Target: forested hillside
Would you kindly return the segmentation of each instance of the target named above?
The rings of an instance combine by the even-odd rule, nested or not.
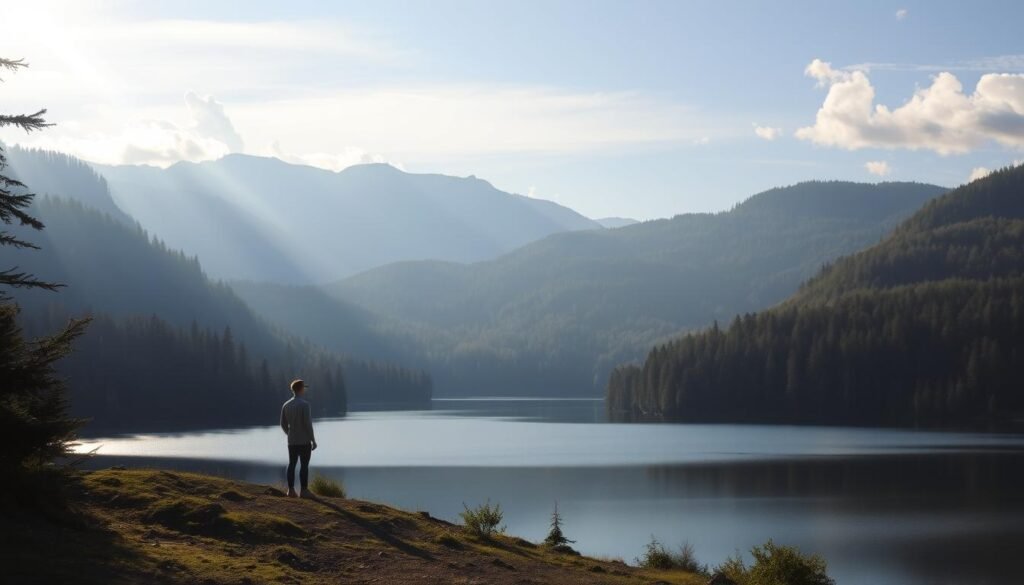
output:
[[[76,201],[49,196],[36,199],[31,212],[46,224],[46,231],[24,234],[42,249],[16,251],[0,250],[0,262],[68,285],[58,294],[36,290],[16,293],[27,334],[47,335],[70,316],[93,315],[94,324],[76,344],[76,353],[61,364],[62,372],[68,376],[74,413],[95,419],[95,426],[155,426],[173,428],[213,423],[226,424],[273,422],[277,403],[288,395],[286,381],[303,376],[316,390],[318,414],[342,414],[349,403],[423,403],[431,394],[431,381],[425,373],[333,353],[298,338],[276,331],[248,308],[226,285],[208,281],[197,260],[170,250],[140,229]],[[75,186],[102,191],[102,180],[92,172],[55,157],[54,175],[70,167],[76,174]],[[183,404],[198,401],[206,408],[189,411]]]
[[[360,318],[361,325],[407,355],[410,350],[433,374],[439,394],[600,395],[614,365],[642,357],[654,343],[740,312],[757,310],[782,301],[826,262],[879,241],[895,225],[945,189],[936,186],[908,183],[861,184],[840,182],[810,182],[757,194],[726,213],[691,214],[614,229],[557,234],[491,261],[468,265],[438,262],[399,263],[364,273],[323,288],[346,307],[362,306],[371,313]],[[308,333],[313,340],[332,347],[331,331],[323,326],[330,314],[321,295],[317,295],[318,310],[304,314],[280,296],[297,292],[239,285],[239,294],[264,316]]]
[[[643,366],[625,366],[612,373],[608,387],[608,405],[612,412],[624,417],[711,421],[753,421],[903,425],[963,425],[1013,422],[1024,415],[1024,200],[1024,166],[1004,170],[960,188],[930,203],[877,246],[844,258],[826,268],[783,305],[759,314],[738,316],[726,330],[716,326],[653,349]]]
[[[39,196],[57,195],[74,200],[127,224],[134,225],[135,221],[116,205],[109,191],[106,181],[101,177],[86,163],[74,157],[61,153],[43,150],[27,149],[15,146],[5,149],[11,175],[30,187],[30,191]]]
[[[324,283],[395,261],[437,259],[468,262],[488,259],[545,236],[566,230],[599,229],[600,225],[571,210],[551,202],[503,192],[477,178],[407,173],[386,164],[355,165],[338,172],[286,163],[279,159],[233,154],[219,160],[200,163],[181,162],[166,169],[128,166],[112,167],[96,166],[110,183],[114,199],[145,228],[172,247],[200,257],[206,270],[214,277],[291,284]]]

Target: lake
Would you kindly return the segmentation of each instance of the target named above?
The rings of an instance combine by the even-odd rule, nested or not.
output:
[[[544,539],[555,501],[576,548],[589,555],[619,557],[631,563],[653,536],[670,547],[689,541],[701,561],[711,564],[770,539],[824,555],[839,585],[1020,583],[1024,570],[1024,440],[1020,435],[787,426],[607,423],[600,400],[469,399],[434,401],[433,411],[357,412],[343,419],[321,419],[315,425],[320,447],[313,455],[313,469],[343,481],[351,497],[380,502],[456,521],[464,503],[471,506],[488,501],[501,503],[509,533],[537,541]],[[86,439],[80,450],[100,449],[91,466],[151,466],[204,472],[260,483],[283,484],[286,451],[279,427],[268,427]]]

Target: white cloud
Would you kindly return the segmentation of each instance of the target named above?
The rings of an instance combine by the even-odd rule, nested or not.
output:
[[[987,176],[995,170],[982,166],[972,168],[968,180],[970,182]],[[1024,164],[1024,159],[1016,159],[1006,165],[1008,167],[1016,167]]]
[[[693,140],[693,144],[700,146],[706,145],[710,143],[710,137],[706,136],[702,136]]]
[[[250,144],[269,144],[277,140],[290,144],[300,144],[311,152],[336,153],[352,145],[388,159],[427,161],[448,160],[452,157],[528,153],[548,155],[618,150],[641,146],[690,143],[708,134],[705,126],[687,106],[634,92],[581,93],[543,87],[513,87],[460,84],[456,85],[388,86],[325,91],[318,95],[278,100],[231,104],[232,119]]]
[[[343,75],[359,68],[412,65],[418,57],[377,35],[334,20],[263,21],[142,18],[99,1],[59,3],[36,0],[5,5],[0,25],[0,54],[25,55],[32,64],[35,76],[48,76],[52,90],[72,92],[67,101],[78,102],[90,94],[112,98],[166,95],[167,91],[179,92],[181,87],[199,87],[218,96],[255,89],[289,90],[301,79],[320,86],[326,78],[310,79],[310,71],[329,71]]]
[[[387,81],[423,78],[416,71],[420,54],[395,44],[380,34],[335,21],[266,22],[145,19],[137,11],[107,10],[104,2],[49,5],[41,0],[13,5],[0,19],[0,54],[29,55],[33,68],[12,77],[3,85],[4,109],[26,112],[45,104],[56,127],[27,138],[8,129],[0,130],[0,140],[64,149],[87,159],[111,163],[138,162],[165,165],[181,160],[201,160],[229,152],[264,154],[274,141],[287,146],[281,156],[332,169],[368,159],[430,164],[454,158],[531,153],[541,155],[615,151],[673,144],[706,144],[709,136],[723,136],[723,126],[665,95],[626,91],[578,91],[549,86],[515,86],[485,83]],[[185,87],[199,90],[186,98],[187,110],[178,101]],[[43,29],[28,24],[32,22],[48,22]]]
[[[764,126],[760,126],[755,123],[754,126],[754,133],[759,137],[765,140],[772,141],[781,136],[783,132],[781,128]]]
[[[816,58],[809,64],[805,68],[804,73],[806,76],[815,78],[818,82],[818,87],[823,87],[832,82],[838,81],[843,79],[849,75],[849,73],[841,70],[836,70],[831,67],[831,63]]]
[[[64,152],[95,162],[106,164],[144,164],[160,166],[168,166],[181,160],[196,161],[215,159],[230,153],[228,149],[222,142],[202,137],[168,122],[150,120],[129,124],[116,134],[95,133],[80,137],[47,133],[37,134],[28,139],[10,141],[23,146]]]
[[[218,140],[227,146],[230,152],[242,152],[244,148],[242,139],[225,113],[223,105],[215,100],[212,96],[201,97],[189,90],[185,95],[185,101],[194,123],[194,131],[199,135]]]
[[[904,20],[909,14],[909,10],[905,8],[901,8],[896,11],[895,16],[897,20]]]
[[[1007,72],[1015,72],[1024,71],[1024,54],[1011,54],[984,57],[966,60],[952,61],[944,63],[909,63],[887,62],[866,62],[843,67],[847,71],[858,70],[868,72],[876,70],[881,71],[913,71],[934,72],[953,71],[986,72],[998,71]]]
[[[74,133],[79,126],[76,122],[69,124],[71,132],[47,132],[15,137],[9,141],[23,146],[61,151],[95,162],[107,164],[145,164],[165,167],[179,161],[199,161],[215,159],[230,153],[242,151],[243,141],[224,112],[223,106],[212,97],[202,98],[190,91],[184,97],[190,120],[185,126],[161,119],[146,119],[130,121],[114,133],[98,132]]]
[[[865,71],[834,70],[829,63],[816,59],[805,70],[806,74],[816,79],[820,85],[829,87],[823,104],[817,113],[814,125],[798,129],[795,134],[799,138],[823,145],[849,149],[872,148],[931,150],[944,155],[967,152],[989,141],[1012,147],[1024,148],[1024,75],[1010,74],[986,74],[981,77],[973,94],[966,95],[958,78],[948,72],[938,73],[929,87],[917,90],[905,104],[895,109],[874,102],[875,91]]]
[[[882,177],[889,175],[891,172],[891,168],[887,161],[869,161],[864,164],[866,170],[871,174]]]
[[[971,172],[968,179],[968,183],[985,177],[992,173],[991,169],[984,167],[974,167]]]
[[[430,162],[461,156],[530,153],[546,155],[609,151],[643,146],[688,143],[706,144],[704,129],[685,106],[631,92],[609,93],[576,93],[547,88],[444,86],[396,87],[323,92],[320,96],[274,101],[250,101],[230,104],[230,120],[218,100],[186,94],[187,116],[182,117],[183,107],[136,109],[137,118],[125,120],[126,110],[105,106],[91,110],[91,118],[67,123],[27,137],[8,132],[0,136],[10,142],[63,150],[91,161],[109,163],[144,163],[165,166],[180,160],[204,160],[232,152],[267,153],[244,149],[244,143],[302,145],[302,152],[280,149],[271,153],[291,161],[335,170],[361,162],[411,160]]]

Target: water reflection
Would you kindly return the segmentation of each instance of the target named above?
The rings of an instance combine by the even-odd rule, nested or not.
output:
[[[456,520],[463,503],[501,502],[510,532],[535,540],[543,538],[554,501],[565,516],[567,533],[587,554],[634,558],[653,534],[669,545],[690,540],[700,558],[711,563],[770,538],[825,555],[840,585],[906,583],[911,585],[1012,583],[1020,581],[1017,556],[1024,550],[1024,454],[1019,437],[836,429],[781,429],[768,427],[634,426],[534,422],[538,410],[567,408],[577,420],[594,405],[502,405],[490,410],[478,403],[467,409],[445,403],[431,413],[394,413],[369,415],[339,424],[348,450],[369,450],[386,460],[370,465],[337,464],[331,457],[313,458],[320,471],[344,481],[352,497],[383,502]],[[284,467],[258,458],[249,461],[185,458],[107,457],[94,459],[92,466],[127,464],[201,471],[260,483],[281,483]],[[518,458],[513,466],[476,466],[480,444],[508,444],[506,454],[524,446],[551,445],[563,457],[577,457],[589,448],[588,461],[606,460],[605,464],[546,465],[544,456]],[[424,443],[447,450],[415,465],[401,464],[403,444]],[[420,433],[444,434],[455,420],[457,432],[488,430],[493,436],[479,441],[466,434],[450,442]],[[666,440],[669,448],[641,465],[629,464],[627,456],[648,451]],[[157,447],[164,439],[159,435],[137,443]],[[387,448],[365,446],[358,441],[382,441]],[[241,433],[241,438],[252,439],[252,430]],[[557,442],[575,441],[569,448]],[[212,437],[235,437],[236,432]]]

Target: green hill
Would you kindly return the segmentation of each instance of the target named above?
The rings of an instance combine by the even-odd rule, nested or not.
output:
[[[608,387],[608,408],[622,417],[712,421],[760,421],[850,424],[943,425],[999,424],[1018,420],[1024,413],[1024,395],[1019,384],[1024,377],[1024,166],[1004,170],[950,192],[925,206],[878,245],[844,258],[821,271],[784,304],[759,314],[738,316],[726,330],[714,327],[653,349],[642,366],[619,367],[611,376]]]
[[[944,188],[910,183],[861,184],[841,182],[811,182],[759,193],[726,213],[690,214],[613,229],[556,234],[492,261],[466,265],[440,262],[409,262],[390,265],[358,275],[322,289],[348,307],[353,305],[367,309],[358,326],[391,343],[389,349],[431,371],[439,394],[600,395],[609,372],[619,363],[642,357],[654,343],[744,311],[757,310],[780,302],[829,260],[872,244]],[[319,297],[317,311],[304,314],[298,307],[270,301],[273,291],[237,286],[236,291],[259,312],[278,323],[291,325],[331,348],[333,332],[323,324],[332,318]]]

